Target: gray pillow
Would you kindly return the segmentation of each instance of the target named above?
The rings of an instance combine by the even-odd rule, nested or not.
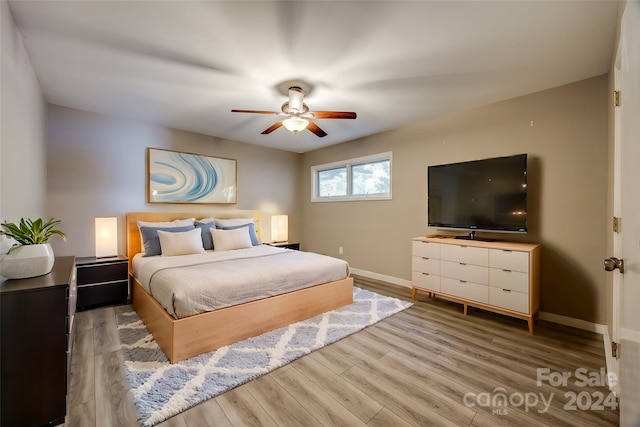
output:
[[[202,236],[203,246],[205,250],[213,250],[214,246],[212,236],[210,230],[216,228],[215,222],[210,222],[204,223],[199,221],[195,221],[195,228],[202,228]]]
[[[154,227],[140,226],[140,232],[143,240],[142,242],[144,249],[144,256],[146,257],[150,256],[161,255],[161,249],[160,242],[157,231],[178,232],[183,232],[195,229],[195,226],[191,225],[190,226],[174,227]]]

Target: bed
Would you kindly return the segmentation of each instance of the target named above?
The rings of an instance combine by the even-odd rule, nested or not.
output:
[[[346,274],[343,278],[277,295],[250,301],[180,318],[170,314],[145,288],[141,281],[134,273],[133,261],[136,255],[144,251],[138,226],[138,221],[159,222],[190,218],[200,218],[204,216],[211,216],[218,219],[241,218],[253,218],[256,224],[256,231],[259,237],[260,211],[223,211],[212,213],[133,212],[126,213],[127,245],[127,255],[129,259],[129,272],[131,280],[131,290],[134,308],[170,362],[174,363],[265,332],[282,327],[349,304],[353,303],[353,279]],[[257,251],[265,252],[266,248],[256,248]]]

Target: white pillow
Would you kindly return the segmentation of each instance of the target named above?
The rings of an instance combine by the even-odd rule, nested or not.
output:
[[[241,228],[228,230],[214,229],[210,230],[213,239],[214,251],[221,251],[248,248],[253,247],[247,226],[243,227]]]
[[[238,226],[247,224],[251,223],[255,223],[253,218],[238,218],[236,219],[215,219],[216,225],[219,228],[233,226]]]
[[[185,226],[194,225],[195,218],[191,218],[187,219],[177,219],[172,221],[162,222],[147,222],[139,220],[137,221],[138,227],[146,226],[149,227],[181,227]]]
[[[200,223],[206,224],[215,222],[215,219],[212,217],[206,217],[208,218],[197,219],[196,221]]]
[[[192,254],[203,253],[205,252],[201,236],[202,230],[203,229],[198,228],[184,232],[170,232],[158,230],[157,232],[160,242],[162,256],[172,256]]]

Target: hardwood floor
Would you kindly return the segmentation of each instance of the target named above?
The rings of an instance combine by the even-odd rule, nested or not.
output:
[[[607,388],[598,384],[600,368],[605,366],[603,343],[601,335],[537,321],[534,337],[529,336],[525,321],[471,309],[468,316],[463,315],[461,305],[420,295],[414,306],[362,331],[312,353],[266,375],[192,408],[158,425],[163,427],[210,426],[450,426],[615,426],[619,424],[619,412],[606,407]],[[67,426],[137,426],[136,415],[123,378],[122,354],[119,350],[114,306],[78,313],[72,368]],[[410,290],[372,280],[356,277],[356,286],[410,301]],[[565,371],[571,375],[563,384],[554,383]],[[546,372],[538,383],[538,368]]]

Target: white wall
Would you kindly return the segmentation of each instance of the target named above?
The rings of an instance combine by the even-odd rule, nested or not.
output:
[[[298,212],[299,201],[298,166],[301,155],[159,126],[136,121],[112,117],[53,105],[49,105],[47,200],[47,211],[49,215],[62,220],[61,228],[67,235],[67,242],[51,241],[57,255],[95,256],[94,218],[98,216],[118,216],[120,253],[125,253],[125,212],[130,211],[159,211],[202,212],[225,209],[256,209],[262,211],[262,236],[264,241],[270,241],[270,218],[272,214],[290,214],[290,237],[293,241],[299,237]],[[146,204],[146,147],[159,148],[206,155],[238,159],[238,203],[233,205]]]
[[[1,94],[0,115],[0,221],[15,221],[23,217],[45,217],[46,167],[46,104],[30,61],[6,1],[2,0],[0,4],[1,46],[1,77],[0,90]],[[7,252],[6,239],[1,235],[0,253]]]

